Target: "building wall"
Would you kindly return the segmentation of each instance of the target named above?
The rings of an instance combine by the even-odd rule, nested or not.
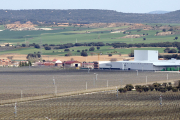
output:
[[[134,50],[134,61],[141,61],[148,60],[148,51],[146,50]]]
[[[129,61],[127,62],[121,61],[123,62],[118,62],[102,61],[104,62],[100,62],[99,65],[100,70],[101,68],[112,69],[128,70],[143,70],[141,71],[146,70],[161,70],[165,67],[157,67],[152,64],[154,63],[148,63],[132,62]]]
[[[81,67],[81,63],[74,63],[70,64],[66,64],[63,66],[68,67],[75,67],[76,64],[78,64],[78,67]]]
[[[154,50],[148,50],[148,60],[151,61],[158,61],[158,51]]]
[[[81,67],[81,63],[74,63],[73,62],[72,67],[75,67],[76,64],[78,64],[78,67]]]
[[[158,51],[154,50],[134,50],[134,61],[157,61],[158,59]]]

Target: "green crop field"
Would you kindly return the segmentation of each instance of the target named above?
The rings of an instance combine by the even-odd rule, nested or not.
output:
[[[156,32],[162,32],[162,30],[142,30],[138,29],[128,30],[129,26],[115,27],[99,28],[77,27],[79,26],[72,27],[74,26],[66,27],[49,27],[53,29],[54,30],[44,31],[46,30],[36,31],[18,31],[3,30],[4,26],[0,24],[0,30],[4,31],[0,31],[0,44],[7,43],[13,44],[14,45],[27,43],[32,44],[32,43],[41,44],[56,44],[76,43],[76,39],[78,43],[84,43],[97,42],[110,43],[121,42],[129,44],[132,43],[132,44],[139,43],[147,43],[168,42],[180,42],[180,39],[174,40],[175,36],[176,37],[180,38],[180,34],[169,35],[163,36],[156,36]],[[117,53],[126,54],[130,53],[131,49],[113,49],[109,46],[105,46],[100,49],[101,50],[96,50],[93,52],[106,54],[113,53]],[[29,48],[25,48],[17,49],[6,51],[0,51],[0,54],[14,53],[25,54],[41,51],[40,49],[31,48],[31,47]],[[69,52],[64,52],[64,49],[60,49],[44,50],[44,47],[41,52],[45,55],[58,55],[63,56]],[[79,55],[81,54],[76,51],[79,50],[83,50],[91,48],[89,47],[72,47],[74,48],[70,48],[71,54],[74,55]],[[139,34],[140,35],[144,34],[146,35],[138,38],[121,38],[127,35],[128,35],[129,32],[131,35],[135,35]],[[136,48],[139,49],[146,49],[157,50],[161,53],[162,53],[164,48]],[[120,31],[121,29],[121,31],[126,30],[127,33],[125,34],[121,32],[119,33],[112,33],[110,32],[116,31]],[[180,26],[180,24],[172,24],[172,26]],[[148,24],[154,26],[157,24]],[[46,27],[44,26],[40,26],[44,28]],[[143,38],[147,38],[144,41]],[[89,54],[92,51],[88,51]],[[165,24],[160,24],[163,25],[167,25]]]
[[[4,30],[4,26],[2,25],[0,25],[0,30]]]
[[[32,47],[28,48],[20,48],[12,50],[2,51],[1,50],[1,54],[9,54],[13,53],[24,54],[34,53],[37,52],[35,53],[42,51],[42,55],[53,55],[64,56],[66,54],[70,53],[74,56],[79,56],[80,54],[81,53],[76,51],[78,50],[82,51],[83,50],[88,49],[87,53],[90,55],[90,53],[102,53],[103,55],[107,55],[111,53],[114,54],[127,54],[131,53],[132,50],[158,50],[159,53],[163,53],[163,51],[165,48],[150,47],[144,48],[118,48],[114,49],[110,46],[106,46],[100,47],[99,51],[95,46],[95,51],[89,51],[90,46],[83,46],[81,47],[73,47],[68,49],[71,51],[64,52],[64,49],[57,49],[59,50],[53,49],[49,50],[41,49],[43,50]]]

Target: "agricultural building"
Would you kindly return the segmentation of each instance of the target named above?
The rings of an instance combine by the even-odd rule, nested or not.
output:
[[[43,65],[46,66],[55,66],[55,63],[51,62],[44,62]]]
[[[57,60],[58,59],[54,59],[51,61],[55,63]]]
[[[94,69],[94,63],[82,63],[82,68],[87,68]]]
[[[158,70],[156,71],[164,70],[162,71],[169,70],[167,71],[171,70],[176,71],[174,70],[179,70],[180,64],[180,60],[173,59],[173,58],[170,60],[158,60],[158,51],[154,50],[134,50],[134,61],[112,61],[114,62],[108,61],[100,61],[99,64],[99,68],[102,69],[112,69],[129,70]]]
[[[66,61],[63,63],[64,67],[81,67],[81,62],[77,61]]]
[[[59,60],[58,59],[55,63],[55,67],[56,66],[62,67],[62,62]]]
[[[13,61],[12,61],[9,59],[0,59],[0,67],[18,67],[19,66],[19,62]],[[27,62],[27,61],[26,60],[26,62]]]

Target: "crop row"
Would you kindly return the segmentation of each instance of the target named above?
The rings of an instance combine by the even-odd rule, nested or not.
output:
[[[116,92],[103,92],[92,94],[88,94],[76,96],[72,96],[45,100],[30,102],[21,103],[17,103],[17,115],[14,114],[15,109],[14,108],[14,104],[10,105],[5,105],[0,107],[0,118],[3,119],[42,119],[48,118],[52,120],[57,119],[71,119],[69,118],[78,119],[176,119],[180,117],[179,110],[180,106],[179,105],[180,94],[172,92],[161,93],[162,99],[162,105],[158,104],[160,103],[159,97],[160,99],[160,94],[154,91],[146,93],[139,93],[135,91],[119,94],[117,96]]]

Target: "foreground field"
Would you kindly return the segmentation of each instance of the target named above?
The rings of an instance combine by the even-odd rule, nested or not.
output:
[[[17,114],[14,114],[14,104],[8,105],[0,106],[0,119],[24,119],[43,120],[47,119],[56,120],[62,119],[63,120],[91,120],[104,119],[102,120],[122,119],[126,120],[127,119],[136,119],[140,120],[145,119],[154,119],[179,120],[180,116],[179,112],[180,108],[179,104],[180,94],[171,92],[163,93],[156,92],[138,93],[136,91],[120,94],[117,97],[115,92],[111,91],[107,92],[103,92],[76,96],[72,96],[61,98],[57,98],[53,99],[22,103],[17,103]],[[160,94],[162,94],[162,105],[158,104],[160,103],[159,98]]]
[[[122,93],[117,96],[116,87],[122,87],[127,84],[146,84],[146,75],[147,77],[147,84],[151,84],[154,82],[158,81],[162,83],[165,82],[172,82],[179,79],[180,74],[177,73],[165,73],[150,71],[139,71],[138,76],[136,71],[103,70],[90,70],[88,73],[88,70],[63,70],[59,69],[42,67],[36,68],[27,68],[1,68],[0,71],[1,78],[0,81],[0,99],[1,103],[0,108],[0,119],[23,119],[44,120],[48,118],[52,120],[64,119],[62,120],[70,119],[74,120],[75,119],[79,120],[80,119],[110,119],[108,120],[115,119],[176,119],[180,117],[179,111],[180,109],[178,102],[180,98],[179,92],[175,93],[170,91],[170,92],[163,93],[152,91],[154,92],[147,92],[139,93],[135,91],[132,92]],[[99,88],[106,89],[104,88],[114,87],[114,90],[103,92],[97,92],[70,96],[56,97],[41,99],[41,96],[46,95],[62,94],[64,93],[76,91],[86,91]],[[24,99],[27,97],[32,98],[35,96],[39,96],[39,100],[26,101],[22,102],[17,102],[17,114],[15,114],[15,108],[14,108],[16,100],[14,99]],[[11,104],[1,104],[5,101],[11,100]],[[161,93],[163,101],[161,106],[159,99]],[[96,76],[94,73],[98,74],[96,81]],[[168,74],[168,81],[167,78],[167,74]]]
[[[75,91],[86,90],[86,82],[87,84],[87,89],[103,88],[115,86],[119,86],[129,84],[146,84],[146,75],[147,77],[147,82],[149,83],[157,81],[163,81],[168,82],[169,79],[170,80],[178,80],[180,75],[179,73],[163,73],[139,71],[138,76],[136,71],[130,71],[108,70],[90,70],[89,74],[87,70],[60,70],[60,69],[41,67],[43,68],[5,68],[7,69],[1,68],[0,71],[1,76],[0,83],[0,100],[5,100],[18,98],[38,96],[50,94],[54,94],[56,90],[58,94],[59,93],[62,93]],[[98,74],[96,81],[96,76],[94,73]],[[53,80],[53,79],[55,79],[55,85]],[[168,74],[168,81],[167,79],[167,74]],[[22,96],[21,94],[22,91]]]

